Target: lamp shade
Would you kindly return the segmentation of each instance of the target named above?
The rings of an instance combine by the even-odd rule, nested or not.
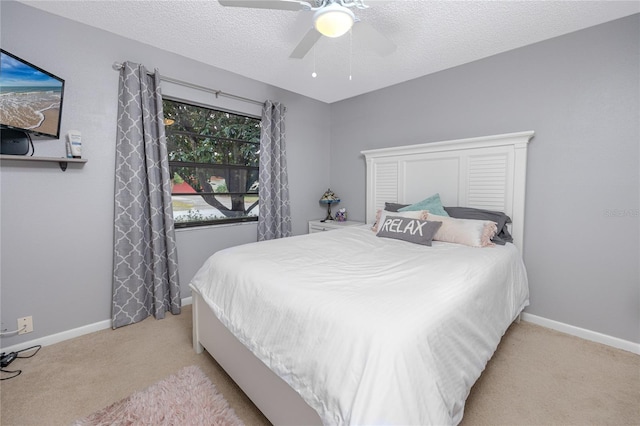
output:
[[[336,3],[333,3],[319,10],[314,15],[314,25],[317,31],[325,36],[335,38],[343,35],[350,30],[355,20],[355,15],[347,8]]]
[[[319,199],[320,203],[325,204],[331,204],[340,202],[340,200],[329,188],[322,196],[320,200]]]

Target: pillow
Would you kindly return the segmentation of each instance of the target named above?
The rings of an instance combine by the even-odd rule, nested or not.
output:
[[[440,199],[439,192],[417,203],[399,209],[400,212],[420,210],[427,210],[431,213],[436,215],[448,217],[448,213],[445,211]]]
[[[408,205],[410,204],[403,204],[395,203],[385,202],[385,206],[384,210],[391,212],[397,212],[399,209],[410,206]]]
[[[422,245],[431,246],[433,237],[441,226],[443,222],[429,221],[389,215],[384,218],[377,233],[377,237],[383,237],[401,240]]]
[[[508,230],[507,224],[511,223],[511,218],[502,212],[466,207],[444,207],[450,217],[465,219],[489,220],[497,223],[497,234],[492,238],[492,242],[497,244],[504,245],[508,242],[513,242],[513,239]]]
[[[495,222],[469,219],[460,219],[428,214],[428,220],[433,221],[441,221],[442,225],[433,238],[434,240],[461,244],[473,247],[481,247],[494,246],[490,239],[497,233],[497,226]]]
[[[421,211],[398,212],[392,212],[384,210],[377,210],[376,220],[372,228],[373,233],[378,231],[378,224],[382,223],[387,215],[391,213],[396,216],[423,220],[427,220],[428,211],[420,210]]]

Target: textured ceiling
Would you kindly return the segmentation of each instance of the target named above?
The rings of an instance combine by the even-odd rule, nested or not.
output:
[[[640,1],[392,1],[370,0],[365,3],[371,7],[365,10],[353,9],[357,17],[368,23],[397,45],[397,50],[389,56],[380,57],[358,38],[358,25],[354,26],[352,39],[347,35],[337,39],[321,38],[314,49],[302,60],[289,59],[290,53],[312,25],[312,12],[299,12],[223,7],[216,1],[25,1],[21,2],[43,10],[206,63],[235,73],[325,102],[331,103],[543,40],[640,12]],[[315,63],[316,78],[311,78]],[[353,78],[349,81],[350,67]]]

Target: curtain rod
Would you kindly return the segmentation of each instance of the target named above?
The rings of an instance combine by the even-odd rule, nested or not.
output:
[[[161,76],[160,79],[167,82],[207,92],[214,94],[216,97],[221,96],[242,101],[256,104],[261,106],[264,105],[264,102],[259,101],[244,97],[224,92],[220,90],[213,89],[176,79],[164,76]],[[119,71],[123,68],[123,64],[118,62],[114,62],[113,66],[112,66],[114,70]],[[147,72],[148,75],[152,75],[155,73]]]

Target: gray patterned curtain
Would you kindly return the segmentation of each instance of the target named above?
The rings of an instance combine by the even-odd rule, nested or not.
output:
[[[281,103],[266,101],[263,107],[262,115],[259,166],[259,181],[260,185],[259,196],[258,241],[287,237],[291,235],[291,225],[285,142],[285,113],[286,109]]]
[[[157,70],[151,77],[143,66],[125,61],[120,76],[118,123],[116,147],[115,184],[114,265],[112,314],[112,324],[114,328],[138,322],[153,314],[157,319],[164,318],[165,312],[170,310],[172,314],[180,314],[181,304],[171,198],[170,177],[164,128],[159,74]]]

